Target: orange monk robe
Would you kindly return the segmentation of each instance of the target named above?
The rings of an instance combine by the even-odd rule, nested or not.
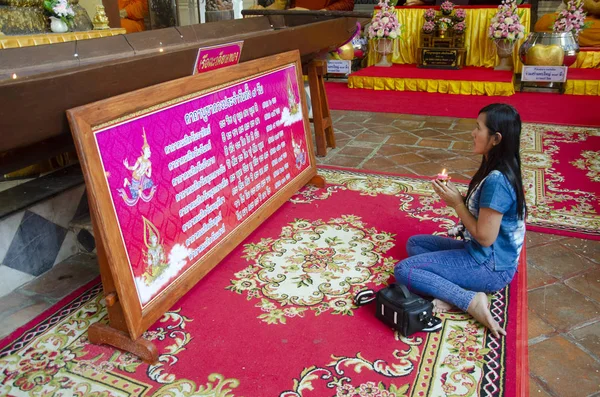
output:
[[[590,26],[582,31],[579,36],[579,47],[600,47],[600,19],[595,17],[587,17],[584,22]],[[554,13],[555,14],[546,14],[536,22],[534,29],[537,32],[551,32],[558,14]]]
[[[126,29],[127,33],[139,32],[145,30],[144,19],[148,12],[148,5],[147,0],[118,0],[119,9],[125,9],[127,12],[127,18],[121,18],[121,24],[122,28]]]
[[[323,9],[335,11],[352,11],[354,7],[354,0],[291,0],[290,8],[298,7],[305,8],[311,10],[319,10]]]

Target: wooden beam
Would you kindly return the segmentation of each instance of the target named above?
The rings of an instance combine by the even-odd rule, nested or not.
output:
[[[102,0],[102,5],[104,6],[106,15],[107,15],[109,22],[109,26],[112,28],[120,28],[121,26],[119,13],[118,0]],[[95,15],[90,15],[90,18],[93,19]]]

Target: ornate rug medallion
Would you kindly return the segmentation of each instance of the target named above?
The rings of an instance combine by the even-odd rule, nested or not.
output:
[[[584,150],[586,151],[581,152],[580,158],[571,162],[571,164],[578,168],[582,170],[587,171],[586,175],[591,181],[596,182],[600,182],[600,151]]]
[[[236,278],[228,288],[239,293],[246,293],[248,298],[261,300],[256,306],[266,312],[258,317],[269,324],[286,323],[286,318],[303,317],[310,308],[317,316],[325,312],[342,315],[352,315],[353,297],[359,290],[364,289],[367,283],[384,284],[393,273],[393,268],[397,260],[383,255],[394,246],[394,235],[366,227],[359,217],[352,215],[344,215],[326,222],[297,219],[283,229],[278,239],[264,239],[257,243],[245,245],[244,258],[252,263],[249,267],[235,274]]]

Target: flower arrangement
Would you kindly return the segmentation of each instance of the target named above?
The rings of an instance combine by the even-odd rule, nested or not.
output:
[[[446,0],[441,4],[440,9],[444,15],[450,15],[454,9],[454,4],[448,0]]]
[[[488,32],[488,37],[492,40],[513,42],[522,39],[524,36],[525,27],[521,24],[520,19],[517,13],[517,6],[514,0],[502,0],[497,12],[491,20],[491,23]]]
[[[427,21],[432,21],[434,20],[436,16],[436,11],[432,8],[430,8],[426,10],[424,14],[424,19]]]
[[[557,33],[565,32],[571,32],[576,39],[582,30],[588,27],[585,23],[585,19],[587,14],[583,9],[583,1],[579,0],[569,0],[566,9],[561,10],[553,26],[553,31]]]
[[[440,7],[441,15],[436,12],[433,8],[427,9],[424,14],[425,21],[422,28],[423,33],[430,34],[437,30],[441,35],[450,30],[457,34],[462,34],[466,29],[466,23],[462,21],[466,20],[466,11],[463,9],[455,9],[455,5],[448,0],[443,2]],[[461,24],[456,29],[452,28],[457,24]]]
[[[44,0],[43,5],[44,9],[52,16],[60,19],[69,26],[72,26],[72,24],[75,14],[72,7],[68,2],[68,0]]]
[[[466,11],[463,9],[457,9],[455,12],[454,17],[456,21],[460,22],[465,20],[466,16]]]
[[[393,9],[389,4],[389,0],[380,0],[378,5],[381,7],[380,11],[376,13],[372,20],[367,33],[370,39],[397,39],[400,35],[400,30],[401,26]]]
[[[433,33],[435,31],[436,25],[434,21],[432,20],[427,20],[424,24],[422,29],[424,33],[429,34]]]
[[[462,21],[453,25],[452,30],[457,34],[462,34],[464,33],[466,29],[466,25],[464,21]]]
[[[442,17],[442,18],[437,19],[437,26],[440,31],[445,31],[452,27],[453,25],[453,20],[450,18],[446,17]]]

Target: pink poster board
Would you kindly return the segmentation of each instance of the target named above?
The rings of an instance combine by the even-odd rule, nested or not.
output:
[[[296,65],[292,64],[233,84],[227,87],[193,95],[170,102],[142,115],[95,128],[94,136],[132,275],[142,309],[231,233],[244,225],[245,220],[267,203],[272,196],[311,166],[300,96]]]
[[[236,42],[209,47],[200,48],[196,59],[193,74],[201,73],[213,70],[227,66],[238,64],[240,58],[243,45],[243,41]]]

